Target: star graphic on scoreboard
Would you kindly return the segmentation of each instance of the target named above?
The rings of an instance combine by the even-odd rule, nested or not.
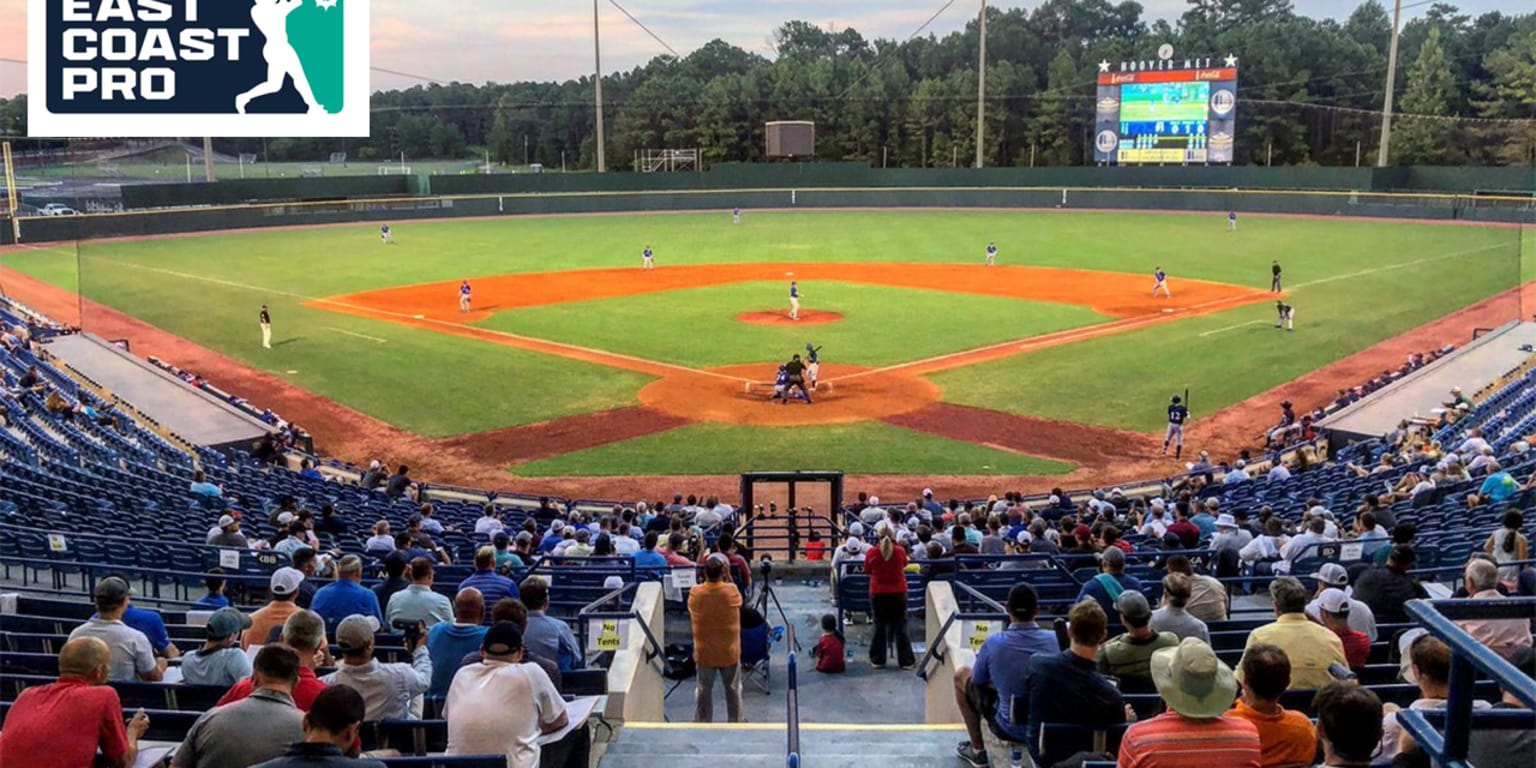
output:
[[[1098,63],[1099,71],[1102,72],[1109,72],[1110,68],[1110,62],[1107,60],[1102,60]]]
[[[1235,55],[1229,54],[1224,59],[1225,67],[1232,68],[1237,65],[1238,59]]]

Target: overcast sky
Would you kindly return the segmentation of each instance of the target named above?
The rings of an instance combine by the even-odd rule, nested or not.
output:
[[[374,66],[438,79],[470,82],[567,79],[592,71],[591,4],[585,0],[374,0],[372,4],[372,56]],[[906,38],[944,3],[940,0],[619,0],[628,10],[683,54],[716,37],[752,51],[768,53],[770,32],[783,21],[797,19],[859,30],[866,37]],[[666,50],[623,16],[608,0],[601,0],[605,72],[638,66]],[[25,17],[27,0],[0,0],[0,59],[27,59],[24,24],[11,22]],[[1517,14],[1531,11],[1530,0],[1461,0],[1455,4],[1472,15],[1493,10]],[[979,0],[959,0],[929,28],[940,35],[961,27],[974,12]],[[1358,4],[1352,0],[1293,0],[1302,14],[1345,16]],[[25,88],[24,66],[0,60],[0,96],[9,96]],[[1177,17],[1187,5],[1183,0],[1143,0],[1147,19]],[[420,81],[375,71],[372,84],[378,89],[408,87]],[[1422,12],[1428,5],[1408,0],[1410,14]],[[1002,6],[1033,6],[1035,2],[1019,3],[1001,0]]]

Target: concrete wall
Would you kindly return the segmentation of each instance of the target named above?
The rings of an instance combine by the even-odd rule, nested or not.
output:
[[[630,722],[661,722],[665,720],[664,699],[667,681],[661,674],[659,658],[647,662],[647,636],[639,624],[630,621],[625,648],[615,654],[608,676],[608,702],[603,714],[606,719],[615,724]],[[642,582],[637,588],[632,609],[641,616],[655,638],[661,640],[665,637],[662,586],[656,582]]]
[[[962,722],[954,692],[954,677],[956,669],[973,666],[976,655],[964,641],[962,622],[954,621],[946,632],[939,632],[949,618],[960,611],[951,583],[943,581],[931,581],[928,586],[925,598],[925,637],[928,647],[943,650],[943,663],[930,666],[925,689],[925,724],[950,724]]]

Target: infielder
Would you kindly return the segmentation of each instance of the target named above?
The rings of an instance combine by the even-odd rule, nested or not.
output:
[[[1271,288],[1272,292],[1278,293],[1282,291],[1282,269],[1277,260],[1272,261],[1272,283]]]
[[[1294,308],[1282,300],[1276,300],[1277,317],[1276,328],[1280,329],[1283,325],[1288,332],[1294,330]]]
[[[819,378],[819,354],[820,346],[814,346],[809,342],[804,345],[807,352],[807,371],[810,384],[810,389],[814,391],[817,387],[817,383]]]
[[[1235,211],[1230,211],[1228,215],[1229,231],[1235,232],[1237,228],[1237,215]]]
[[[263,348],[267,349],[271,349],[271,323],[268,305],[263,304],[260,309],[259,316],[259,323],[261,331]]]
[[[471,306],[471,287],[467,280],[461,282],[459,289],[459,309],[461,313],[466,313],[470,312]]]
[[[988,266],[994,266],[998,250],[995,243],[990,242],[986,248],[985,264]]]
[[[732,220],[733,224],[739,224],[741,219],[741,209],[737,207],[733,209],[733,213]]]
[[[643,265],[643,269],[653,269],[653,253],[650,246],[646,245],[642,253]]]
[[[1155,282],[1151,297],[1155,298],[1161,290],[1165,298],[1171,298],[1171,291],[1168,287],[1167,282],[1167,275],[1159,265],[1155,270],[1154,275]]]
[[[393,244],[391,232],[390,228],[388,224],[382,224],[380,232],[382,244]]]
[[[791,320],[798,321],[799,301],[799,293],[796,281],[792,281],[789,287],[789,301],[790,309],[789,316]]]
[[[1168,423],[1162,452],[1165,456],[1171,442],[1175,447],[1175,459],[1180,458],[1183,445],[1183,433],[1184,425],[1189,417],[1188,408],[1182,404],[1181,397],[1174,395],[1167,409]]]

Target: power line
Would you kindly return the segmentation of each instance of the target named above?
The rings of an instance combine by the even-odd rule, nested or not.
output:
[[[845,97],[855,88],[862,84],[875,70],[876,66],[892,52],[899,49],[899,46],[895,46],[877,55],[873,61],[866,67],[865,72],[844,91],[839,98]],[[940,7],[921,25],[909,35],[903,43],[912,41],[925,30],[954,4],[957,0],[949,0]]]
[[[437,78],[396,70],[375,66],[371,66],[370,71],[378,72],[436,84],[446,85],[448,83]]]
[[[663,47],[667,49],[674,57],[683,58],[674,48],[632,14],[622,5],[616,0],[608,0],[608,2],[622,13],[632,22],[643,30],[653,39]]]

